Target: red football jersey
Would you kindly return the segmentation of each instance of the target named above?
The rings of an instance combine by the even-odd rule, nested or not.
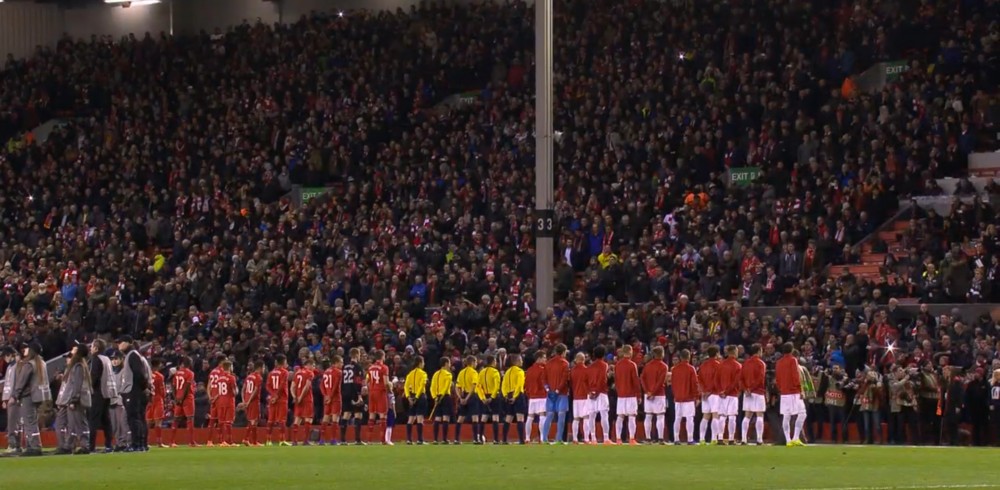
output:
[[[747,391],[754,394],[762,395],[766,394],[766,386],[765,382],[766,372],[766,364],[759,356],[755,355],[746,361],[743,365],[741,373],[742,383],[742,388]]]
[[[164,376],[159,371],[153,371],[152,376],[152,391],[151,402],[158,402],[162,403],[165,399],[165,383]]]
[[[585,400],[588,398],[590,391],[589,375],[590,375],[588,367],[584,364],[580,363],[575,365],[571,371],[571,383],[572,395],[574,400]]]
[[[341,385],[342,371],[336,367],[332,367],[324,371],[322,375],[320,388],[324,398],[328,398],[332,400],[339,400],[341,391]]]
[[[720,365],[717,375],[718,388],[726,397],[739,395],[741,374],[742,367],[738,361],[731,358],[726,358]]]
[[[313,399],[312,388],[312,383],[315,376],[315,370],[305,368],[296,370],[293,383],[294,396],[301,397],[298,402],[303,403],[311,404]]]
[[[641,378],[641,383],[643,390],[647,395],[658,396],[665,396],[665,386],[669,369],[666,363],[658,359],[653,359],[643,367]]]
[[[608,394],[608,378],[609,366],[603,359],[599,359],[591,364],[589,367],[590,373],[590,392],[597,394]]]
[[[708,395],[712,394],[719,395],[723,394],[718,384],[718,370],[721,363],[717,358],[706,359],[699,367],[698,372],[699,382],[704,395]]]
[[[672,373],[671,380],[674,396],[676,402],[694,402],[700,395],[700,391],[698,383],[698,377],[694,367],[688,362],[682,361],[674,366]]]
[[[288,399],[288,371],[283,368],[276,368],[268,374],[267,384],[266,388],[271,398],[280,401]]]
[[[221,377],[225,374],[221,367],[215,367],[210,373],[208,379],[208,393],[210,399],[215,399],[218,395],[218,382]]]
[[[378,396],[384,396],[388,393],[386,381],[389,377],[389,368],[384,363],[377,361],[369,367],[368,371],[369,393]]]
[[[547,361],[545,371],[545,381],[551,391],[555,392],[560,395],[568,395],[569,391],[570,377],[570,368],[569,363],[563,356],[556,356]]]
[[[256,402],[260,400],[261,376],[259,373],[255,372],[248,376],[244,381],[244,387],[242,395],[244,403]]]
[[[776,363],[775,382],[781,395],[801,394],[801,377],[798,362],[796,358],[790,354],[784,354]]]
[[[237,380],[234,374],[225,372],[223,371],[217,380],[217,384],[218,402],[225,405],[234,404],[237,392]]]
[[[175,373],[172,381],[174,390],[174,397],[177,402],[193,401],[195,388],[194,383],[194,374],[190,369],[184,368],[180,368]]]
[[[615,364],[615,377],[617,393],[619,398],[639,397],[640,393],[640,385],[637,365],[630,359],[623,359]]]
[[[545,381],[545,363],[536,362],[526,370],[525,377],[525,393],[529,399],[539,399],[546,398]]]

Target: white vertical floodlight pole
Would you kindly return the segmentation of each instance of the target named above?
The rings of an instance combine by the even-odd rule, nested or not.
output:
[[[535,0],[536,17],[535,34],[536,93],[535,101],[536,125],[535,183],[536,187],[535,201],[536,274],[536,309],[543,314],[552,306],[554,299],[554,238],[556,225],[553,207],[554,180],[553,143],[553,107],[552,103],[553,79],[553,0]]]

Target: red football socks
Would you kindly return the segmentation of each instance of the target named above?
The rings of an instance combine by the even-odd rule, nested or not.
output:
[[[172,444],[176,444],[177,442],[177,433],[179,426],[178,420],[179,419],[175,418],[172,424],[172,429],[171,434],[172,440]]]

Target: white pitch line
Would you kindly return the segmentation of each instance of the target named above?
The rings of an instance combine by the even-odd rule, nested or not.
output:
[[[789,489],[781,489],[784,490],[923,490],[946,489],[969,489],[992,488],[1000,488],[1000,484],[951,484],[949,485],[915,485],[893,486],[867,486],[845,487],[813,487]]]
[[[894,449],[936,449],[949,450],[972,449],[989,449],[989,446],[944,446],[922,445],[879,445],[857,444],[842,444],[820,443],[812,443],[807,446],[826,447],[863,448]],[[904,487],[890,487],[893,488],[906,488]]]

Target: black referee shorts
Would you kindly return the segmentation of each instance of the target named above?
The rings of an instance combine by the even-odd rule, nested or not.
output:
[[[422,395],[417,397],[412,404],[410,404],[408,412],[408,416],[412,417],[425,416],[428,414],[427,398],[426,395]]]

